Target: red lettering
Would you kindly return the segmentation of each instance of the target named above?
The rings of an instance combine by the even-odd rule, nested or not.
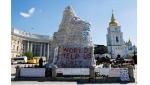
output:
[[[71,47],[69,50],[69,53],[73,53],[73,49]]]
[[[77,48],[74,48],[74,53],[77,53]]]
[[[70,54],[70,58],[73,59],[74,59],[74,58],[73,54]]]
[[[84,48],[84,53],[88,53],[89,48],[88,50],[88,48]]]
[[[91,53],[87,54],[87,56],[86,54],[87,58],[91,58],[92,57]]]
[[[75,58],[81,57],[80,56],[77,52],[75,55]]]
[[[80,53],[81,53],[81,49],[79,48],[77,48],[77,52]]]
[[[69,57],[69,53],[65,53],[63,54],[65,58],[68,58]]]
[[[65,51],[63,52],[69,52],[69,49],[67,48],[62,49]]]

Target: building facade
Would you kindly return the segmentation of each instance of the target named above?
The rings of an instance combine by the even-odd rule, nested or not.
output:
[[[46,35],[41,35],[33,34],[26,32],[13,28],[12,27],[11,34],[11,49],[12,57],[16,57],[21,55],[26,52],[32,52],[34,57],[35,56],[45,57],[49,58],[49,53],[52,40],[51,37],[50,37]]]
[[[128,56],[133,56],[136,52],[137,54],[137,48],[134,44],[133,46],[132,43],[130,39],[128,40],[130,41],[125,42],[126,47]]]
[[[107,44],[108,52],[111,56],[111,58],[121,57],[126,58],[127,58],[129,54],[132,54],[135,49],[136,51],[136,47],[134,45],[133,47],[131,41],[125,43],[125,41],[123,39],[123,32],[121,32],[121,26],[119,26],[115,19],[113,12],[112,14],[111,21],[109,23],[109,27],[107,29],[107,36],[106,34],[107,40]]]

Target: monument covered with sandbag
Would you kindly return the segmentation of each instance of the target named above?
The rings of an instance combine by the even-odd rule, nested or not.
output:
[[[64,11],[62,20],[60,24],[58,32],[55,32],[53,38],[52,49],[51,47],[52,51],[51,57],[52,56],[54,57],[51,59],[49,59],[49,62],[53,62],[51,64],[55,65],[60,68],[86,68],[92,66],[94,63],[95,65],[94,56],[93,44],[91,36],[91,26],[89,22],[82,20],[78,17],[76,15],[73,9],[69,6],[67,6]]]

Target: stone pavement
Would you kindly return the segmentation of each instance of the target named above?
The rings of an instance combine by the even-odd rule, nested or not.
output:
[[[102,84],[91,84],[93,83],[86,84],[82,84],[75,82],[66,82],[56,81],[58,82],[54,81],[51,81],[47,82],[49,81],[45,82],[31,81],[13,81],[12,80],[11,85],[61,85],[59,84],[64,85],[121,85],[119,84],[121,83],[116,83]],[[136,85],[136,83],[127,83],[129,84],[120,84],[122,85]]]

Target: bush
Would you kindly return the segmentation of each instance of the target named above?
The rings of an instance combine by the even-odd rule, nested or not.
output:
[[[25,56],[27,56],[28,59],[32,59],[33,57],[33,56],[32,52],[26,52],[22,55]]]

